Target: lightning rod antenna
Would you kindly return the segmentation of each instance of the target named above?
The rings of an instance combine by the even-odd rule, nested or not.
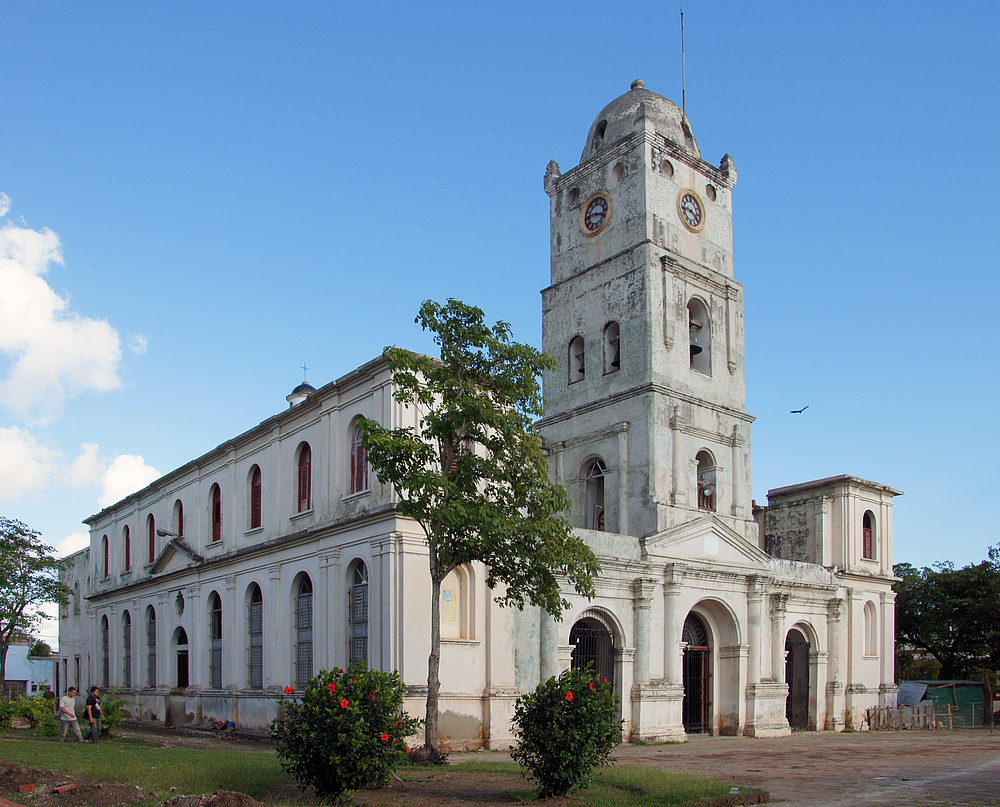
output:
[[[681,38],[682,84],[682,115],[684,120],[686,120],[686,78],[685,55],[684,17],[683,9],[681,7],[680,12]]]

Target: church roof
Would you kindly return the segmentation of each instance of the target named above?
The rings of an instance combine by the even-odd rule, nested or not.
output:
[[[633,132],[635,120],[641,104],[644,109],[645,118],[653,122],[655,130],[667,139],[685,149],[694,156],[701,158],[700,151],[694,138],[688,122],[680,109],[667,98],[646,89],[643,81],[638,79],[632,82],[630,91],[614,100],[603,109],[592,124],[581,158],[581,164]]]

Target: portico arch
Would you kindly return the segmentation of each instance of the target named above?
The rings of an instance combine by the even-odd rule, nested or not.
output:
[[[740,626],[730,606],[721,600],[707,598],[698,602],[690,611],[685,619],[682,631],[683,658],[682,663],[682,681],[684,688],[684,699],[682,707],[684,730],[689,733],[735,734],[739,732],[743,717],[741,683],[745,674],[745,649],[742,645]]]

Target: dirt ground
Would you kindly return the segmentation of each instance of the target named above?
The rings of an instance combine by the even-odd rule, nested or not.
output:
[[[1000,731],[994,736],[983,730],[872,732],[845,734],[805,732],[778,738],[695,737],[682,744],[619,747],[616,757],[619,764],[635,764],[714,777],[735,785],[758,787],[770,792],[771,802],[807,807],[884,807],[888,805],[932,805],[1000,807]],[[520,803],[503,794],[530,789],[530,784],[517,775],[460,774],[440,765],[432,768],[408,768],[400,772],[406,781],[384,790],[356,794],[356,803],[365,807],[428,807],[445,803],[457,807],[495,807]],[[37,792],[18,803],[41,807],[126,807],[145,797],[132,786],[93,782],[48,771],[40,775],[0,761],[0,791],[18,792],[19,776],[33,778]],[[131,725],[117,732],[121,736],[169,746],[236,748],[247,753],[272,753],[273,747],[264,739]],[[173,798],[168,807],[258,807],[259,803],[241,794],[219,794],[215,796]],[[265,801],[303,798],[292,782],[263,796]],[[502,752],[470,752],[451,755],[450,761],[508,758]],[[546,807],[577,807],[579,800],[569,798],[545,801]],[[59,784],[76,783],[76,789],[57,796],[49,792]]]

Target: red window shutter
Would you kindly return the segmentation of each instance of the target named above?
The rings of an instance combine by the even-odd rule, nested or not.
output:
[[[125,562],[125,571],[131,571],[131,547],[129,529],[126,526],[124,540]]]
[[[214,487],[212,495],[212,541],[217,542],[221,540],[222,535],[221,493],[219,487]]]
[[[148,519],[148,559],[149,563],[153,563],[155,559],[155,522],[152,516]]]
[[[261,526],[261,473],[258,467],[253,474],[251,489],[251,528],[257,528]]]
[[[311,505],[311,453],[308,446],[304,446],[299,457],[298,491],[299,495],[298,510],[301,512],[309,509]]]

